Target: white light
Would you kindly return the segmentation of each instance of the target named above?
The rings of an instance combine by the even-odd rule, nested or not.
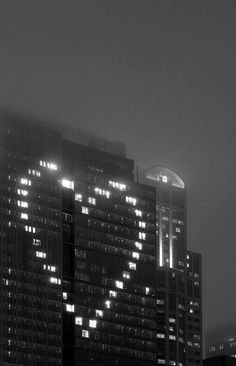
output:
[[[52,170],[57,171],[58,168],[56,164],[54,163],[48,162],[47,164],[47,168],[48,168]]]
[[[116,298],[117,294],[117,292],[112,290],[109,291],[109,296],[112,297]]]
[[[17,189],[17,192],[19,195],[26,196],[28,195],[28,191],[27,190]]]
[[[20,183],[24,185],[28,185],[31,186],[31,180],[29,180],[25,178],[21,178]]]
[[[146,233],[140,232],[139,233],[139,239],[144,240],[146,239]]]
[[[89,338],[89,331],[87,330],[82,330],[82,337],[87,338]]]
[[[109,186],[110,186],[121,191],[126,191],[126,185],[124,184],[112,181],[109,181]]]
[[[165,184],[166,182],[167,184],[168,180],[167,176],[162,176],[162,180]]]
[[[98,327],[97,326],[97,320],[91,320],[90,318],[89,323],[89,327],[94,328]]]
[[[131,204],[135,206],[137,202],[137,199],[133,197],[127,196],[126,197],[126,202]]]
[[[161,333],[157,333],[157,338],[162,339],[166,338],[165,337],[165,334]]]
[[[74,312],[74,303],[73,305],[71,304],[65,304],[66,308],[66,311],[69,312]]]
[[[82,202],[82,194],[78,193],[75,193],[75,200],[81,202]]]
[[[36,231],[36,229],[37,228],[26,225],[25,227],[25,231],[29,232],[33,232],[34,234]]]
[[[138,242],[135,242],[135,247],[140,250],[142,250],[142,243]]]
[[[123,289],[123,282],[121,281],[115,281],[115,284],[117,288],[122,289]]]
[[[176,228],[176,232],[180,233],[181,231],[181,229],[177,227]]]
[[[130,279],[130,273],[131,272],[123,271],[122,276],[123,274],[123,278]]]
[[[93,204],[91,205],[96,205],[96,199],[92,197],[88,197],[88,203]]]
[[[21,219],[29,220],[28,219],[28,214],[24,213],[21,213]]]
[[[110,300],[106,300],[105,302],[105,306],[109,309],[111,306],[111,301]]]
[[[147,296],[150,292],[150,288],[149,287],[145,287],[145,293]]]
[[[103,317],[103,311],[101,310],[96,310],[96,316],[99,317]]]
[[[67,296],[67,292],[63,292],[62,294],[63,300],[67,300],[68,294]]]
[[[71,181],[67,179],[62,179],[61,183],[64,188],[70,189],[74,190],[74,181]]]
[[[132,257],[136,259],[139,259],[139,253],[135,252],[132,252]]]
[[[22,201],[17,201],[17,203],[19,207],[28,208],[28,202]]]
[[[136,216],[142,217],[142,211],[141,211],[137,209],[135,209],[135,212]]]
[[[110,198],[110,192],[106,190],[104,190],[98,187],[95,187],[94,192],[95,190],[95,194],[97,194],[107,197],[105,198]]]
[[[83,325],[83,321],[82,317],[75,317],[75,324],[78,325]]]
[[[61,279],[59,279],[54,277],[50,277],[50,281],[52,284],[56,284],[60,285],[61,283]]]
[[[130,262],[129,261],[129,265],[128,263],[130,269],[135,270],[136,270],[136,263]]]
[[[41,245],[41,241],[42,240],[38,239],[33,238],[33,245],[36,246],[40,246]]]
[[[35,255],[37,256],[35,257],[42,258],[46,258],[46,253],[45,252],[37,251],[36,251]]]
[[[81,211],[83,214],[88,214],[89,213],[88,208],[89,207],[82,206]]]
[[[139,227],[142,228],[146,228],[146,223],[141,221],[139,221]]]

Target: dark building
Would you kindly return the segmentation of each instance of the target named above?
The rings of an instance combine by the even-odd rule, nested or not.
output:
[[[186,195],[184,183],[176,174],[164,168],[151,169],[139,183],[134,177],[134,161],[125,158],[125,145],[79,134],[72,133],[70,137],[19,116],[6,113],[1,115],[1,154],[0,251],[1,280],[0,285],[0,364],[4,366],[17,365],[87,365],[149,366],[160,364],[179,366],[201,363],[201,278],[200,257],[194,253],[187,252],[186,237]]]
[[[203,360],[203,366],[236,366],[236,358],[235,358],[228,356],[219,356],[215,357],[209,358]]]
[[[208,358],[225,355],[226,356],[236,357],[236,322],[232,321],[231,323],[224,324],[213,327],[207,330],[206,337],[206,355]]]

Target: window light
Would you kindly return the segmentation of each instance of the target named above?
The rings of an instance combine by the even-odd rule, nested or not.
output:
[[[61,283],[61,279],[59,279],[54,277],[50,277],[50,281],[52,284],[56,284],[60,285]]]
[[[28,191],[27,190],[17,189],[17,194],[24,196],[28,196]]]
[[[74,181],[71,181],[67,179],[62,179],[62,182],[61,183],[64,188],[70,189],[74,190]]]
[[[165,184],[166,182],[167,184],[168,180],[167,176],[162,176],[162,180]]]
[[[110,300],[106,300],[105,303],[106,308],[108,308],[108,310],[111,306],[111,301]]]
[[[106,190],[104,190],[98,187],[97,186],[94,190],[96,194],[97,194],[107,197],[105,198],[110,198],[110,192]]]
[[[146,233],[140,232],[139,233],[139,239],[144,240],[146,239]]]
[[[33,227],[26,225],[25,227],[25,231],[35,233],[36,232],[36,228],[34,227]]]
[[[109,292],[109,296],[112,297],[116,298],[117,294],[117,292],[113,290],[110,290]]]
[[[41,245],[41,241],[42,240],[38,239],[33,238],[33,245],[36,246],[40,246]]]
[[[123,274],[123,278],[130,279],[130,272],[126,271],[123,271],[122,276]]]
[[[88,203],[93,204],[91,205],[96,205],[96,199],[92,197],[88,197]]]
[[[109,186],[110,186],[121,191],[126,191],[126,185],[124,184],[112,181],[109,181]]]
[[[121,281],[115,281],[115,284],[117,288],[122,289],[123,289],[123,282]]]
[[[140,222],[138,223],[140,228],[146,228],[146,223],[142,221],[138,221]]]
[[[129,203],[135,206],[137,202],[137,199],[133,197],[127,196],[126,195],[126,199],[125,197],[127,203]]]
[[[51,162],[47,162],[47,168],[51,170],[57,171],[58,169],[57,165],[56,164]]]
[[[162,339],[166,338],[165,337],[165,334],[161,333],[157,333],[157,338]]]
[[[20,182],[21,184],[31,186],[31,180],[29,180],[25,178],[21,178]]]
[[[66,310],[68,312],[74,312],[74,304],[65,304]]]
[[[75,317],[75,324],[78,325],[83,325],[83,318],[81,317]]]
[[[96,310],[96,312],[95,312],[97,317],[103,317],[103,311],[101,310]]]
[[[97,320],[91,320],[90,318],[89,323],[89,327],[94,328],[98,327],[97,326]]]
[[[181,232],[180,228],[176,227],[176,232],[180,233]]]
[[[89,212],[88,211],[88,207],[82,206],[81,211],[83,214],[88,214]]]
[[[139,259],[139,253],[135,252],[132,252],[132,257],[136,259]]]
[[[87,338],[89,338],[89,331],[88,330],[84,330],[83,328],[82,333],[82,337]]]
[[[142,211],[141,210],[135,209],[135,212],[136,216],[142,217]]]
[[[63,300],[67,300],[68,297],[67,292],[63,292],[62,294]]]
[[[37,251],[36,250],[36,255],[35,253],[36,257],[41,258],[46,258],[46,253],[45,252]]]
[[[139,242],[135,242],[135,247],[140,250],[142,250],[143,245],[141,245],[143,244]]]
[[[150,288],[149,287],[145,287],[145,293],[147,296],[150,292]]]
[[[29,220],[28,219],[28,214],[24,213],[21,213],[21,217],[20,215],[21,219]]]
[[[136,270],[136,263],[130,262],[128,264],[130,269],[135,270]]]
[[[82,202],[82,194],[78,193],[75,193],[75,200],[81,202]]]

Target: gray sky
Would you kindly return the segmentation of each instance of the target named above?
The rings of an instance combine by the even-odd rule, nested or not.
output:
[[[205,327],[236,318],[236,292],[235,288],[236,268],[236,244],[235,240],[236,218],[235,170],[236,108],[235,98],[236,72],[236,0],[182,0],[102,0],[50,1],[0,0],[0,103],[41,117],[79,126],[95,133],[127,143],[128,156],[134,159],[139,166],[163,165],[177,172],[188,186],[188,248],[202,253],[204,268],[204,311]]]

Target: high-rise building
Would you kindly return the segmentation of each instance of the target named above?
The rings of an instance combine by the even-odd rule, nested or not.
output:
[[[227,323],[215,326],[208,329],[206,333],[206,356],[209,358],[220,356],[228,356],[236,358],[236,322],[232,321],[231,323]]]
[[[146,176],[137,181],[133,161],[125,157],[125,145],[75,133],[69,136],[46,127],[29,119],[4,112],[1,117],[0,146],[1,190],[0,213],[0,333],[0,364],[4,366],[23,365],[47,366],[62,365],[94,365],[146,366],[163,365],[180,366],[201,363],[201,282],[200,256],[186,250],[186,198],[185,185],[176,174],[164,168],[155,168],[148,171]]]

